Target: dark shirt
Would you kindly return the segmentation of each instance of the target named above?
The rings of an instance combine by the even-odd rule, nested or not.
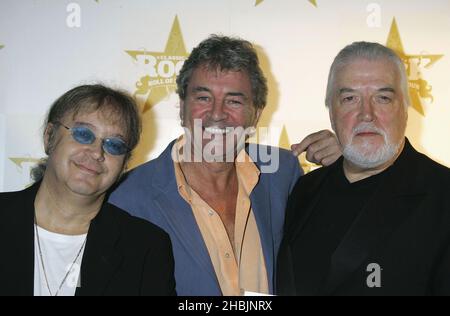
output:
[[[295,281],[297,290],[297,295],[310,295],[317,292],[326,279],[330,266],[330,260],[332,255],[348,231],[376,190],[381,179],[384,175],[386,171],[381,173],[353,183],[350,183],[345,176],[342,165],[333,171],[325,182],[321,191],[321,195],[311,215],[305,228],[300,235],[293,251],[300,254],[304,254],[299,261],[298,274]]]

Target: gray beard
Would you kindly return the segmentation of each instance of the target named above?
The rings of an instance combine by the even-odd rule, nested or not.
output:
[[[395,157],[399,150],[401,144],[393,144],[387,140],[387,136],[383,134],[385,142],[383,146],[376,151],[371,153],[367,153],[370,148],[368,143],[365,143],[360,146],[356,146],[350,143],[343,147],[343,155],[345,159],[349,161],[353,164],[359,167],[366,169],[374,168],[384,164]]]

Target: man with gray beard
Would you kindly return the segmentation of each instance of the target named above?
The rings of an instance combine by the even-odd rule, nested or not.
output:
[[[405,137],[409,100],[406,72],[402,60],[390,49],[377,43],[357,42],[344,48],[336,57],[331,67],[328,82],[326,102],[331,122],[343,152],[343,157],[330,166],[322,168],[300,178],[292,192],[287,206],[284,235],[278,256],[277,279],[277,293],[283,295],[450,295],[450,170],[416,151]]]

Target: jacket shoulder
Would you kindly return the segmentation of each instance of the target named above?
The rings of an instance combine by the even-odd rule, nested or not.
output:
[[[423,181],[430,190],[431,187],[438,188],[445,191],[450,189],[450,168],[447,167],[433,160],[429,157],[419,152],[415,152],[415,158],[416,162],[415,167],[418,170],[414,170],[418,175],[418,180]]]
[[[12,192],[1,192],[0,195],[0,202],[19,201],[22,195],[23,195],[23,191],[16,191]]]
[[[131,215],[127,212],[110,203],[107,203],[107,211],[117,218],[123,231],[127,233],[130,238],[136,239],[136,242],[141,243],[146,243],[146,241],[151,244],[158,240],[166,243],[169,239],[169,235],[163,230],[159,227],[148,221]]]
[[[335,163],[327,167],[320,167],[306,174],[299,178],[297,182],[293,191],[293,194],[297,192],[305,190],[305,188],[308,188],[312,186],[323,179],[330,170],[331,168],[335,168],[336,166],[335,167],[336,161]]]
[[[18,191],[14,192],[6,192],[0,193],[0,213],[4,219],[5,216],[11,216],[19,213],[18,210],[19,208],[23,208],[23,204],[25,199],[27,199],[27,197],[25,193],[25,191]]]
[[[303,174],[297,157],[294,156],[291,151],[281,148],[273,146],[263,145],[250,143],[247,147],[247,153],[256,164],[263,173],[275,174],[284,173],[298,173]]]

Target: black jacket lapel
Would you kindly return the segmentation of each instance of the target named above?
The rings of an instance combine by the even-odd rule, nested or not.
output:
[[[85,251],[83,257],[79,284],[81,287],[77,288],[76,296],[95,296],[102,295],[115,271],[120,265],[122,258],[115,250],[118,241],[120,237],[120,228],[119,223],[113,212],[109,208],[109,204],[105,203],[97,216],[92,222],[88,234]]]
[[[296,295],[295,282],[295,275],[293,263],[293,255],[291,245],[296,239],[303,229],[318,202],[322,198],[321,187],[329,173],[338,164],[337,162],[329,167],[324,167],[317,171],[317,179],[312,183],[307,186],[299,185],[301,181],[306,181],[301,177],[291,193],[287,206],[284,231],[284,234],[277,260],[276,275],[276,291],[278,295]],[[301,205],[307,201],[310,201],[307,206]],[[305,211],[298,211],[305,208]]]
[[[339,161],[329,167],[324,167],[317,176],[317,179],[309,186],[307,188],[300,192],[296,192],[295,188],[291,195],[293,197],[297,204],[291,203],[291,201],[288,202],[285,223],[286,223],[285,230],[285,238],[290,241],[295,240],[300,232],[302,231],[310,216],[314,210],[317,204],[323,197],[321,193],[322,192],[321,188],[330,172],[339,166],[342,159],[339,159]],[[308,201],[312,197],[311,201],[305,211],[299,212],[297,211],[304,207],[301,205],[304,201]],[[299,181],[303,181],[302,176]],[[297,226],[292,227],[293,223]]]

